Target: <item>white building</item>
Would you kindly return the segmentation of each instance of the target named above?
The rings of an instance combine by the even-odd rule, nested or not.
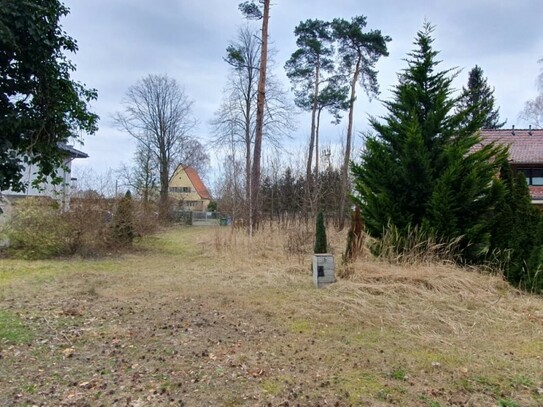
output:
[[[69,145],[61,145],[60,148],[66,151],[66,156],[63,167],[57,170],[57,175],[63,179],[62,183],[54,186],[52,183],[46,182],[37,187],[32,186],[32,182],[36,179],[37,169],[35,165],[29,165],[25,167],[24,173],[22,181],[28,185],[26,191],[22,192],[17,192],[10,190],[2,191],[1,195],[11,201],[25,197],[48,197],[57,201],[63,210],[69,209],[70,198],[71,178],[71,164],[74,159],[79,158],[88,158],[87,154],[76,149]]]

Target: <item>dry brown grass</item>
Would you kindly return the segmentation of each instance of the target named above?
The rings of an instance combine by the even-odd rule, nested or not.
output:
[[[171,229],[142,243],[141,252],[120,258],[62,262],[32,262],[0,260],[0,267],[9,278],[0,283],[0,304],[10,319],[19,319],[35,339],[18,344],[1,339],[0,404],[87,405],[141,405],[240,406],[394,405],[411,406],[536,406],[542,404],[543,299],[511,289],[501,278],[443,264],[393,265],[372,260],[367,254],[341,272],[348,277],[320,291],[312,287],[309,268],[312,239],[294,249],[287,244],[289,235],[303,236],[305,225],[292,225],[286,228],[268,226],[251,240],[244,231],[226,228],[200,229]],[[339,262],[346,236],[329,230],[330,247]],[[15,320],[11,324],[22,339],[26,337]]]
[[[345,235],[332,232],[331,240],[332,252],[336,254],[336,266],[340,274],[339,282],[325,290],[317,298],[321,301],[323,297],[355,315],[364,315],[364,321],[378,327],[385,323],[395,324],[399,321],[404,321],[408,332],[429,336],[445,327],[451,328],[442,334],[462,334],[477,339],[476,332],[482,328],[508,321],[509,325],[520,333],[525,320],[543,319],[543,308],[538,308],[543,302],[540,297],[526,294],[512,287],[500,276],[490,275],[473,268],[460,268],[451,264],[430,263],[426,261],[416,264],[392,264],[374,259],[367,253],[354,263],[347,266],[340,264],[340,257]],[[284,247],[285,231],[279,228],[268,230],[251,238],[243,231],[216,229],[212,232],[212,244],[208,238],[200,241],[202,247],[206,246],[205,256],[211,259],[220,259],[220,269],[229,275],[233,273],[248,276],[244,288],[253,289],[260,287],[264,278],[271,285],[280,287],[295,282],[309,284],[312,240],[306,246],[307,250],[303,258],[289,256]],[[429,324],[420,325],[424,322],[437,322],[437,326]],[[533,333],[533,325],[526,334]],[[341,279],[341,273],[348,275]]]
[[[432,382],[436,374],[442,387],[440,393],[442,405],[450,405],[452,399],[460,405],[488,405],[501,402],[506,405],[520,388],[525,394],[516,396],[518,405],[538,405],[543,402],[539,395],[543,390],[543,370],[540,365],[543,348],[543,298],[524,293],[512,287],[500,276],[492,275],[473,268],[460,268],[451,264],[435,261],[433,254],[407,256],[403,265],[400,259],[392,263],[373,259],[366,248],[355,264],[343,265],[337,264],[338,283],[322,291],[308,291],[310,256],[312,241],[307,242],[305,255],[292,258],[281,244],[291,231],[277,228],[268,230],[251,239],[242,232],[215,231],[214,239],[223,243],[216,248],[216,254],[232,266],[231,272],[250,273],[251,277],[242,287],[248,290],[266,285],[286,289],[299,288],[293,295],[298,298],[297,305],[286,304],[285,312],[296,312],[312,326],[324,324],[329,338],[357,337],[356,329],[364,328],[359,335],[363,338],[368,332],[374,332],[377,338],[373,344],[382,352],[395,354],[396,362],[417,378],[417,385]],[[345,241],[345,234],[333,231],[328,235],[338,264]],[[447,392],[466,393],[457,400],[450,397],[444,402],[441,397]],[[432,392],[423,386],[418,390],[432,401]],[[304,309],[295,309],[301,302]]]

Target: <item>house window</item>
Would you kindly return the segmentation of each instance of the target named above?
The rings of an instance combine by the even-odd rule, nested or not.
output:
[[[170,187],[169,190],[169,192],[176,193],[189,193],[191,192],[191,188],[189,187]]]
[[[520,168],[518,171],[523,173],[529,186],[543,186],[543,168]]]

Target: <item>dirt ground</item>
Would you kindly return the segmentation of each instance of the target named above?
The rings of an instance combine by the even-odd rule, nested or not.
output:
[[[134,253],[102,259],[72,259],[45,261],[0,260],[0,404],[4,406],[377,406],[543,406],[543,335],[543,300],[511,289],[498,278],[443,266],[426,266],[410,272],[374,263],[361,263],[350,278],[318,291],[312,287],[308,260],[287,256],[279,233],[248,243],[245,238],[220,229],[172,229],[139,244]]]

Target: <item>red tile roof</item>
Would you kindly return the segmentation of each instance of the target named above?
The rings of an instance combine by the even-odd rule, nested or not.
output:
[[[512,164],[543,164],[543,129],[534,130],[526,129],[498,129],[500,130],[483,129],[480,134],[482,139],[483,144],[493,141],[497,143],[509,146],[510,160]]]
[[[201,199],[211,199],[210,195],[207,189],[203,183],[197,172],[194,168],[186,166],[188,167],[184,167],[185,172],[199,195]]]
[[[486,144],[493,141],[500,144],[509,146],[510,163],[515,166],[526,164],[531,166],[537,164],[543,167],[543,130],[539,129],[501,129],[497,130],[483,129],[480,134],[482,140],[482,144]],[[539,201],[543,200],[543,186],[528,186],[532,200]]]

